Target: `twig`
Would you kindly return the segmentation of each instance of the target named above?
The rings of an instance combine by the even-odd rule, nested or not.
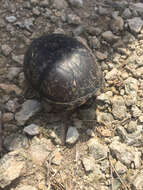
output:
[[[113,172],[110,158],[110,152],[108,152],[108,158],[110,167],[110,171],[111,181],[111,190],[113,190]]]
[[[47,178],[48,182],[47,180],[48,190],[52,189],[51,188],[51,182],[50,178],[52,178],[50,176],[51,166],[53,158],[52,154],[50,152],[49,157],[49,158],[47,162],[48,163],[47,170]]]
[[[75,167],[73,172],[75,176],[76,175],[78,168],[78,160],[79,154],[78,156],[77,144],[75,148],[76,148],[75,154],[75,158],[74,163],[75,161]]]
[[[63,184],[58,182],[56,179],[57,172],[58,174],[59,172],[60,171],[55,172],[54,170],[53,172],[52,165],[52,161],[54,157],[51,152],[49,155],[49,157],[47,161],[46,160],[47,164],[47,168],[46,166],[47,170],[47,183],[48,189],[46,190],[50,190],[52,188],[62,190],[66,190],[63,185]]]
[[[110,151],[109,153],[109,157],[108,157],[110,165],[112,169],[112,172],[114,169],[114,171],[118,177],[122,185],[124,186],[125,190],[129,190],[129,189],[122,179],[121,176],[120,176],[112,163],[111,158]],[[113,182],[112,184],[112,190],[113,188]],[[112,178],[113,180],[113,176],[112,174]]]

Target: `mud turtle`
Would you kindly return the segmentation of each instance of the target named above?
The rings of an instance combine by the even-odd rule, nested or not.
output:
[[[34,40],[29,47],[25,55],[24,62],[24,73],[27,80],[36,91],[38,91],[42,98],[47,101],[57,105],[65,107],[66,109],[70,109],[75,108],[83,104],[94,95],[96,95],[97,90],[100,89],[102,82],[102,76],[101,71],[91,51],[82,43],[75,38],[71,37],[61,34],[52,34],[40,37]]]

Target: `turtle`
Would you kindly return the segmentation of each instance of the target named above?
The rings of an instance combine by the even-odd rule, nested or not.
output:
[[[24,72],[25,78],[33,89],[36,90],[42,99],[42,100],[65,110],[71,110],[76,108],[82,105],[86,102],[91,98],[97,94],[98,90],[101,88],[103,80],[103,76],[99,65],[95,57],[89,47],[76,38],[63,34],[52,33],[38,37],[32,41],[27,50],[24,57]]]

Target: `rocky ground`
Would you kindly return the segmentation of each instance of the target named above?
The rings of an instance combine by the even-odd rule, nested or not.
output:
[[[0,7],[0,124],[3,128],[3,146],[2,155],[0,161],[0,188],[7,190],[88,190],[143,190],[143,1],[127,0],[66,0],[1,0]],[[25,51],[32,40],[41,35],[53,32],[62,33],[82,38],[92,50],[101,66],[104,76],[105,81],[103,92],[97,96],[92,106],[84,106],[76,110],[71,116],[71,120],[68,125],[68,130],[65,136],[65,124],[63,118],[65,116],[59,113],[54,113],[50,105],[43,105],[34,95],[30,98],[23,97],[22,93],[25,88],[23,69],[23,59]]]

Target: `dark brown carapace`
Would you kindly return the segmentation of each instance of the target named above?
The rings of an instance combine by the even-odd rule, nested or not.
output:
[[[100,89],[102,82],[102,76],[100,68],[93,55],[83,44],[76,39],[62,34],[52,34],[40,37],[34,40],[29,47],[25,55],[24,62],[24,73],[26,79],[36,91],[38,91],[41,96],[49,102],[56,104],[63,105],[71,107],[77,107],[85,102],[94,95],[95,95],[98,89]]]

